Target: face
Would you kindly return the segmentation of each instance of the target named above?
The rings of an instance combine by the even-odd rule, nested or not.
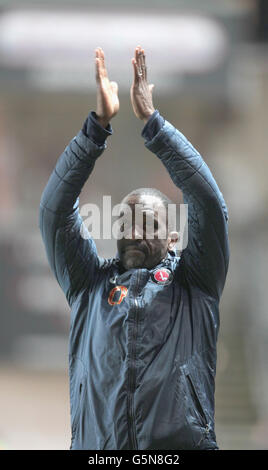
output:
[[[154,196],[146,195],[133,195],[122,201],[122,204],[128,204],[131,223],[127,228],[124,223],[119,224],[120,229],[123,233],[123,237],[117,240],[117,247],[120,260],[126,270],[133,268],[144,268],[151,269],[159,263],[166,255],[168,250],[173,248],[178,239],[178,233],[174,231],[167,234],[167,221],[165,207],[159,198]],[[122,220],[122,216],[118,221]]]

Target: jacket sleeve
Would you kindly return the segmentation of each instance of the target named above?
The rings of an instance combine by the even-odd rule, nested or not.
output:
[[[42,194],[39,215],[39,225],[50,266],[70,305],[78,293],[85,285],[89,285],[100,265],[100,259],[97,254],[95,243],[83,224],[83,238],[80,233],[82,219],[79,213],[79,195],[84,184],[93,170],[96,160],[102,153],[106,147],[105,138],[113,132],[110,125],[98,133],[95,128],[100,124],[94,123],[94,117],[91,112],[82,129],[71,141],[59,158],[56,165]]]
[[[179,267],[183,269],[188,282],[198,287],[210,295],[219,299],[225,283],[229,260],[228,223],[228,214],[226,204],[214,178],[211,172],[201,156],[181,132],[161,116],[157,110],[152,117],[151,123],[156,127],[156,132],[153,137],[145,142],[146,147],[157,155],[165,166],[176,186],[182,190],[184,203],[188,205],[188,246],[183,250]],[[151,124],[149,119],[141,135],[146,138]],[[158,127],[154,121],[158,121]]]

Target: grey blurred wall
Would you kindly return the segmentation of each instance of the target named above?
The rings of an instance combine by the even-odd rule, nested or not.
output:
[[[210,167],[229,206],[231,256],[229,272],[221,304],[221,327],[218,341],[218,368],[216,381],[216,430],[220,449],[266,449],[268,431],[267,379],[266,357],[268,352],[267,288],[267,115],[268,96],[267,37],[264,34],[258,8],[263,7],[260,2],[168,2],[165,10],[162,4],[153,8],[154,20],[166,13],[185,26],[186,39],[192,22],[208,18],[209,22],[202,23],[202,31],[219,34],[219,56],[216,60],[215,51],[200,47],[208,68],[201,70],[194,48],[189,48],[193,64],[186,64],[181,43],[179,47],[173,37],[165,38],[165,47],[172,47],[172,52],[161,47],[161,38],[145,35],[144,25],[133,34],[133,48],[141,42],[148,51],[149,81],[155,84],[154,103],[163,116],[182,131],[197,148]],[[96,34],[95,40],[88,39],[88,63],[77,71],[78,64],[71,66],[64,47],[57,52],[58,61],[64,59],[61,70],[52,73],[52,67],[46,55],[46,65],[37,60],[45,52],[38,48],[15,55],[18,49],[16,34],[12,36],[14,18],[5,16],[8,13],[24,11],[25,18],[31,18],[30,4],[2,3],[0,17],[6,21],[1,25],[11,29],[0,32],[0,298],[1,297],[0,359],[0,449],[69,448],[68,356],[69,307],[49,269],[38,228],[38,209],[42,191],[58,157],[72,137],[79,131],[89,111],[95,109],[93,49],[102,44],[103,30]],[[145,148],[141,133],[143,126],[134,116],[129,99],[129,87],[131,83],[131,46],[125,47],[123,55],[128,71],[122,66],[122,75],[117,67],[121,67],[119,41],[106,60],[114,74],[109,77],[119,82],[120,112],[112,122],[114,134],[109,137],[107,150],[97,162],[94,171],[80,197],[80,205],[91,201],[102,206],[102,195],[112,195],[112,204],[118,203],[125,194],[136,187],[153,186],[165,193],[174,201],[181,202],[181,195],[171,182],[160,161]],[[115,240],[95,240],[100,255],[110,257],[116,253]],[[47,12],[80,12],[69,3],[42,6]],[[132,18],[136,5],[117,3],[118,16],[123,12],[124,18]],[[150,4],[139,11],[150,23]],[[91,13],[90,5],[80,4],[81,12]],[[125,32],[116,31],[123,47]],[[94,15],[105,15],[95,3]],[[28,58],[23,66],[20,54]],[[77,57],[77,52],[71,54],[72,61]],[[69,78],[64,82],[64,69]],[[109,20],[109,11],[106,10],[106,21]],[[113,55],[118,66],[113,66]],[[88,90],[85,74],[88,74]]]

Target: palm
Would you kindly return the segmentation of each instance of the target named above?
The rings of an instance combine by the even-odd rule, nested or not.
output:
[[[135,50],[135,58],[132,59],[132,63],[134,72],[134,77],[130,93],[133,110],[136,116],[141,119],[145,120],[155,111],[153,104],[152,93],[154,85],[148,83],[147,78],[147,67],[145,61],[145,56],[144,49],[141,48],[141,46],[137,46]]]
[[[96,51],[96,71],[97,93],[97,115],[108,122],[119,110],[118,87],[117,83],[109,80],[104,60],[104,51],[99,47]]]
[[[106,115],[112,117],[118,112],[119,108],[119,101],[117,91],[117,87],[114,82],[109,81],[108,77],[101,77],[98,86],[97,100],[99,100],[99,104],[97,101],[97,105],[104,111]]]

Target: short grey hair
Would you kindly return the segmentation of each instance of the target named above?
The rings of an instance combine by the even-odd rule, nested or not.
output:
[[[127,200],[132,196],[152,196],[158,199],[164,206],[167,212],[168,208],[169,203],[170,204],[174,204],[166,195],[159,190],[155,188],[150,188],[144,187],[146,188],[138,188],[133,190],[125,196],[121,202],[122,203],[126,203]],[[172,216],[172,220],[167,221],[170,231],[175,230],[176,230],[176,222]]]

